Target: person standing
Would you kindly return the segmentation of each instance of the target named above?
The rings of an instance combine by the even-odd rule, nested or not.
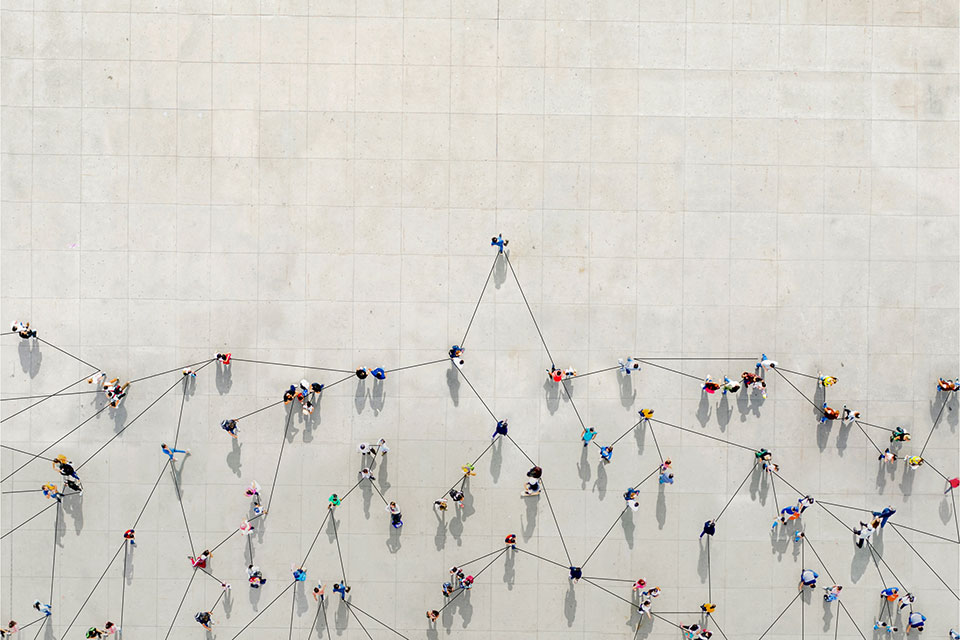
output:
[[[699,537],[701,538],[705,535],[713,536],[716,531],[716,522],[713,518],[704,523],[702,532]]]
[[[236,440],[238,437],[238,425],[237,420],[233,419],[226,419],[221,422],[221,428],[225,431],[232,437]]]
[[[349,586],[345,585],[345,581],[341,580],[340,582],[335,583],[333,587],[333,591],[340,594],[341,600],[345,600],[345,596],[350,590]]]
[[[502,234],[498,234],[498,236],[493,237],[491,240],[491,246],[495,246],[498,247],[498,254],[504,253],[504,248],[508,245],[509,241],[503,238]]]
[[[593,439],[597,436],[597,432],[595,428],[591,426],[592,427],[584,427],[581,436],[583,442],[583,446],[587,447]]]
[[[516,542],[517,538],[516,534],[512,533],[505,536],[505,543],[507,547],[513,550],[517,550]]]
[[[508,432],[508,423],[507,419],[503,419],[498,421],[491,439],[495,439],[498,435],[507,436]]]

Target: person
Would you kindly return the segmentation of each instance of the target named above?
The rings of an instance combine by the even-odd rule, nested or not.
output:
[[[712,632],[702,627],[698,624],[694,624],[690,625],[679,625],[687,640],[709,640],[712,636]]]
[[[526,474],[527,477],[538,479],[542,477],[542,468],[539,466],[533,466]]]
[[[581,436],[583,442],[583,446],[587,447],[592,440],[597,436],[597,430],[593,427],[584,427]]]
[[[726,395],[728,393],[735,393],[739,391],[741,386],[740,384],[735,382],[731,381],[729,377],[725,375],[724,380],[722,387],[722,395]]]
[[[776,519],[774,521],[771,528],[775,528],[779,524],[785,524],[789,521],[793,521],[799,519],[801,514],[801,509],[797,506],[790,505],[780,510],[780,516]]]
[[[550,368],[552,369],[547,370],[548,374],[552,381],[556,382],[560,382],[563,378],[563,372],[559,369],[555,367]]]
[[[325,598],[325,587],[322,583],[318,583],[313,589],[313,599],[318,602],[323,603]]]
[[[859,524],[859,528],[854,528],[853,533],[857,536],[856,541],[857,548],[862,548],[864,543],[870,539],[874,531],[872,524],[861,522]]]
[[[577,376],[577,372],[574,368],[570,367],[567,367],[563,372],[565,380]]]
[[[911,469],[916,469],[920,467],[924,463],[924,459],[918,455],[914,455],[907,458],[906,462]]]
[[[47,617],[52,616],[52,605],[43,603],[39,600],[35,600],[32,606],[33,608]]]
[[[445,498],[442,498],[434,501],[434,508],[442,512],[447,510],[448,506],[447,502]]]
[[[111,621],[107,621],[105,624],[104,631],[107,635],[114,635],[120,631],[120,628],[116,624]]]
[[[195,619],[204,629],[209,630],[213,627],[212,615],[210,611],[202,611],[195,614]]]
[[[498,421],[496,425],[495,430],[491,438],[495,439],[498,435],[507,436],[508,430],[508,421],[505,419]]]
[[[475,579],[473,575],[467,575],[461,580],[460,587],[465,590],[473,589],[472,588]]]
[[[955,392],[959,389],[957,380],[947,380],[942,377],[938,378],[937,389],[938,391]]]
[[[104,391],[105,395],[110,402],[110,407],[117,408],[124,397],[125,397],[127,388],[131,385],[128,382],[122,385],[118,384],[120,379],[116,378],[104,384]]]
[[[916,629],[922,633],[926,619],[926,617],[921,613],[913,610],[908,617],[908,623],[907,634],[909,634],[912,629]]]
[[[131,547],[136,547],[135,536],[135,530],[131,528],[124,532],[123,537],[128,542]]]
[[[652,598],[655,598],[660,596],[662,592],[661,588],[657,586],[650,588],[646,593],[646,595]]]
[[[42,492],[45,497],[54,499],[58,502],[62,502],[63,493],[61,493],[56,485],[52,483],[48,483],[43,485],[42,486]]]
[[[531,479],[530,482],[525,483],[525,487],[524,491],[521,495],[525,497],[528,496],[534,496],[538,495],[541,491],[540,483],[539,479]]]
[[[848,424],[855,421],[859,419],[861,415],[859,411],[853,411],[849,409],[845,404],[842,409],[841,424]]]
[[[816,581],[819,576],[815,571],[808,569],[803,569],[801,573],[800,584],[797,590],[801,590],[805,586],[812,588],[816,588]]]
[[[284,392],[283,396],[283,400],[284,406],[288,404],[294,399],[295,395],[295,386],[290,384],[290,387]]]
[[[386,440],[383,438],[379,438],[375,450],[371,455],[375,456],[379,451],[381,457],[386,455],[390,449],[386,444]]]
[[[314,411],[315,405],[309,400],[305,400],[302,406],[302,415],[305,417],[312,415]]]
[[[11,332],[16,332],[22,339],[37,338],[37,331],[30,328],[30,322],[13,321],[11,325]]]
[[[328,499],[328,509],[333,509],[341,504],[341,500],[335,492]]]
[[[497,236],[491,238],[491,246],[498,246],[498,254],[503,254],[505,246],[507,246],[509,241],[503,238],[502,234],[498,234]]]
[[[825,592],[823,598],[825,602],[832,602],[838,600],[840,593],[843,587],[839,585],[832,585],[832,586],[824,588]]]
[[[891,516],[896,513],[896,509],[891,506],[887,506],[880,512],[872,512],[873,516],[880,518],[880,528],[882,529],[885,525]]]
[[[182,374],[184,378],[189,377],[196,378],[196,371],[191,368],[187,367],[182,369]]]
[[[755,452],[755,457],[757,460],[768,461],[772,459],[772,453],[765,448],[761,448]]]
[[[340,594],[341,600],[345,600],[346,594],[350,592],[351,588],[349,586],[345,585],[345,581],[341,580],[340,582],[335,583],[333,587],[333,591]]]
[[[576,584],[582,577],[582,567],[570,566],[569,569],[569,578]]]
[[[768,369],[777,367],[777,362],[769,359],[764,352],[756,365],[756,369],[758,372],[762,372]]]
[[[639,493],[638,489],[632,487],[628,487],[628,489],[624,492],[623,496],[625,501],[629,502],[635,500]]]
[[[894,453],[887,447],[883,453],[878,456],[878,460],[882,460],[889,463],[894,463],[899,457]]]
[[[386,377],[386,371],[381,367],[376,367],[369,372],[375,378],[379,380],[384,380]]]
[[[459,508],[464,508],[464,502],[465,494],[460,490],[453,488],[449,490],[448,494],[452,500],[457,503]]]
[[[85,638],[92,639],[98,639],[103,638],[104,634],[105,633],[96,627],[91,627],[86,631]]]
[[[453,585],[449,582],[444,582],[442,586],[442,592],[444,597],[449,597],[454,590]]]
[[[885,599],[889,602],[893,602],[897,600],[899,596],[899,587],[887,587],[880,591],[880,596]]]
[[[875,621],[874,630],[877,631],[882,630],[888,633],[892,633],[897,632],[898,628],[885,621],[878,620]]]
[[[949,636],[950,640],[960,640],[960,633],[955,630],[951,628],[949,631]]]
[[[772,474],[779,471],[779,465],[775,463],[768,461],[763,461],[762,468],[764,472]]]
[[[236,419],[226,419],[221,422],[221,428],[225,431],[232,437],[237,440],[238,436],[238,424]]]
[[[912,604],[915,602],[915,596],[908,592],[900,595],[898,599],[898,609],[901,610],[908,606],[912,608]]]
[[[372,446],[365,442],[360,442],[357,447],[357,452],[362,455],[374,455]]]
[[[65,477],[71,477],[79,481],[80,479],[71,463],[72,462],[56,460],[53,467],[57,468],[60,474]]]
[[[164,454],[168,456],[170,462],[177,462],[174,454],[178,453],[182,453],[190,455],[190,450],[188,449],[182,450],[174,448],[169,448],[165,443],[161,443],[161,448]]]
[[[368,369],[364,367],[359,367],[355,372],[356,377],[361,380],[365,379],[368,375]]]
[[[822,414],[819,421],[821,424],[826,422],[829,420],[836,420],[840,415],[839,411],[828,406],[826,402],[824,402],[821,409]]]
[[[945,495],[960,486],[960,477],[955,477],[947,480],[948,485],[944,493]]]
[[[228,352],[229,353],[217,353],[215,357],[218,364],[226,365],[230,365],[232,357],[232,354]]]
[[[191,556],[187,556],[194,568],[206,568],[207,562],[212,556],[211,550],[204,550],[200,555],[195,557]]]
[[[246,536],[252,534],[255,528],[247,519],[244,519],[239,527],[239,531],[242,536]]]
[[[701,538],[705,535],[713,536],[716,531],[716,523],[714,519],[710,519],[704,523],[702,532],[699,537]]]
[[[801,515],[808,507],[812,506],[815,502],[814,498],[808,495],[798,499],[798,508]]]
[[[438,619],[440,614],[438,610],[429,610],[425,613],[427,618],[430,623],[435,623]]]
[[[641,408],[638,413],[641,417],[641,421],[647,421],[651,420],[654,414],[654,409]]]
[[[259,567],[253,564],[249,564],[247,569],[248,581],[251,588],[260,588],[266,581]]]
[[[705,602],[700,605],[700,610],[704,613],[710,614],[716,612],[717,605],[709,602]]]
[[[315,396],[319,394],[323,391],[325,385],[314,381],[311,385],[311,391]]]
[[[641,369],[640,364],[631,357],[629,357],[625,360],[621,358],[617,360],[620,368],[620,372],[626,375],[630,375],[635,372],[639,371]]]
[[[610,463],[612,456],[613,448],[612,444],[601,448],[600,453],[601,461],[605,463]]]
[[[711,376],[706,376],[702,385],[702,391],[705,391],[706,393],[713,394],[721,388],[721,386],[713,380]]]
[[[674,474],[663,471],[659,476],[659,484],[674,484]]]
[[[505,545],[513,550],[517,550],[516,542],[517,538],[516,534],[512,533],[505,537]]]
[[[803,530],[797,529],[794,534],[794,543],[800,543],[804,538],[805,540],[805,534]]]
[[[292,575],[294,581],[305,582],[307,574],[307,571],[301,567],[297,567],[296,565],[292,565]]]
[[[632,585],[632,590],[635,592],[640,591],[642,592],[647,583],[644,579],[640,578]]]
[[[387,505],[386,510],[390,513],[391,519],[391,525],[395,528],[399,528],[403,525],[402,520],[402,515],[400,510],[396,502],[392,501]]]
[[[461,469],[465,477],[468,476],[476,476],[475,467],[473,463],[468,462],[463,465]]]
[[[641,600],[638,606],[638,612],[640,616],[637,627],[638,629],[645,619],[643,615],[646,615],[646,619],[652,619],[652,600],[647,598],[642,600]]]
[[[463,353],[463,349],[458,345],[453,345],[448,351],[448,355],[451,359],[460,358]]]
[[[902,427],[898,426],[891,433],[890,438],[890,442],[903,442],[910,441],[911,437],[910,433],[905,431]]]
[[[744,371],[741,375],[741,379],[746,386],[755,392],[759,392],[764,399],[766,399],[766,383],[764,379],[757,374]]]
[[[260,490],[261,488],[259,484],[254,480],[250,484],[245,490],[245,495],[252,498],[259,499]]]
[[[366,467],[360,470],[361,479],[366,479],[373,480],[377,479],[372,475],[372,471]]]
[[[101,371],[87,379],[87,384],[94,384],[95,386],[99,386],[102,390],[106,390],[106,385],[103,384],[106,379],[107,373]]]
[[[823,375],[822,372],[818,372],[818,385],[822,387],[827,387],[835,385],[838,381],[837,377],[829,375]]]

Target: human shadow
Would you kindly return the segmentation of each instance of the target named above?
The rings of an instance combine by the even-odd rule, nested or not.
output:
[[[466,476],[460,490],[464,493],[463,506],[460,510],[461,515],[464,520],[472,514],[476,513],[476,509],[474,507],[475,500],[473,494],[469,489],[470,481],[470,476]]]
[[[376,417],[381,412],[385,404],[385,396],[384,381],[380,379],[374,379],[369,403]]]
[[[905,497],[912,495],[913,484],[917,470],[912,469],[908,466],[906,466],[903,471],[903,475],[899,486],[902,493]]]
[[[381,493],[386,493],[390,488],[392,486],[388,479],[389,471],[389,466],[387,460],[389,456],[381,455],[379,457],[379,461],[376,468],[377,471],[376,480],[379,486]]]
[[[30,378],[34,378],[39,372],[42,359],[42,355],[39,341],[35,339],[31,340],[25,340],[21,339],[18,346],[18,352],[22,371],[28,374]]]
[[[658,490],[658,495],[656,509],[656,517],[659,529],[663,529],[666,519],[666,506],[664,485],[660,483]]]
[[[387,548],[391,554],[396,554],[401,549],[402,545],[401,535],[402,527],[391,527],[390,533],[385,543]]]
[[[535,496],[523,497],[526,504],[525,516],[521,517],[522,524],[521,533],[525,541],[530,540],[536,527],[538,515],[539,498]]]
[[[632,384],[631,375],[626,375],[621,370],[618,374],[618,382],[620,394],[621,405],[626,408],[632,406],[635,401],[637,393]]]
[[[446,536],[448,527],[446,520],[445,513],[434,509],[434,514],[437,521],[437,527],[434,538],[435,547],[439,551],[444,550],[446,543]]]
[[[635,524],[633,520],[632,511],[627,507],[625,507],[619,518],[624,535],[624,539],[630,549],[633,549],[634,545]]]
[[[696,414],[696,418],[702,427],[705,427],[712,413],[712,407],[709,402],[709,395],[704,391],[702,391]]]
[[[547,377],[543,383],[543,387],[545,394],[545,401],[547,409],[551,415],[555,414],[559,407],[560,401],[560,395],[559,384],[553,381],[551,378]]]
[[[833,609],[830,602],[823,600],[823,625],[822,630],[826,632],[830,630],[834,614]]]
[[[507,269],[506,256],[502,256],[497,258],[495,263],[493,280],[496,288],[499,289],[506,279]],[[504,250],[505,254],[508,250]]]
[[[220,395],[228,394],[232,386],[232,371],[229,365],[224,365],[218,361],[215,376],[215,385]]]
[[[499,479],[502,467],[503,458],[502,449],[502,444],[503,438],[497,437],[492,447],[490,466],[490,474],[494,482],[497,483]]]
[[[294,587],[295,591],[294,597],[295,603],[295,608],[297,616],[300,617],[309,610],[309,603],[306,594],[305,582],[298,582]]]
[[[822,453],[825,449],[827,445],[831,429],[829,423],[819,423],[816,428],[816,440],[819,451]]]
[[[727,427],[731,421],[734,409],[729,403],[728,394],[725,394],[721,396],[720,404],[716,407],[716,415],[718,424],[721,432],[725,432]]]
[[[257,588],[248,588],[248,595],[249,601],[253,611],[259,611],[259,603],[261,596],[262,587]]]
[[[579,462],[577,464],[578,474],[581,480],[581,488],[585,489],[592,475],[591,469],[587,459],[588,447],[583,446]]]
[[[568,585],[568,589],[564,599],[564,615],[566,619],[568,628],[573,626],[576,617],[577,603],[575,588],[572,579]]]
[[[358,380],[355,393],[354,404],[357,415],[358,414],[362,413],[364,407],[366,403],[366,398],[368,394],[364,380]],[[338,614],[339,616],[339,609]]]
[[[114,430],[117,434],[122,430],[125,424],[127,416],[127,411],[125,403],[122,400],[118,407],[111,407],[108,412],[114,421]]]
[[[241,451],[243,445],[239,443],[237,439],[232,439],[232,445],[231,450],[226,457],[226,462],[228,467],[238,478],[241,477],[242,460]]]
[[[505,553],[506,556],[504,564],[504,570],[503,581],[507,586],[508,590],[513,590],[516,575],[515,568],[515,561],[517,552],[510,550]]]
[[[370,519],[370,509],[372,498],[373,488],[369,482],[363,482],[362,479],[360,483],[364,517],[368,520]]]
[[[708,549],[709,541],[709,537],[708,535],[706,541],[700,537],[698,567],[698,574],[702,584],[708,581],[710,574],[710,553]]]
[[[858,582],[864,574],[867,567],[871,561],[870,551],[865,548],[855,548],[851,561],[851,578],[853,582]]]
[[[606,470],[606,463],[601,460],[597,464],[597,476],[592,488],[597,491],[599,500],[604,500],[607,490],[608,478]]]
[[[854,423],[852,421],[846,424],[841,423],[838,429],[836,448],[841,458],[842,457],[847,447],[849,437]],[[830,430],[828,426],[827,428],[828,432]]]
[[[953,516],[953,503],[951,499],[948,499],[946,493],[940,501],[938,512],[942,523],[946,525]]]
[[[460,375],[455,364],[451,361],[450,367],[446,373],[447,384],[451,399],[455,407],[459,406]]]
[[[125,557],[124,572],[123,576],[128,586],[132,583],[134,572],[134,553],[135,547],[128,543],[126,543],[124,551]]]
[[[80,493],[75,493],[61,503],[64,514],[69,515],[73,521],[75,533],[80,534],[84,526],[83,505],[84,494]]]

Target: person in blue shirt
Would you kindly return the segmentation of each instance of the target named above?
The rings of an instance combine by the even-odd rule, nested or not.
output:
[[[377,367],[370,371],[371,375],[373,375],[376,379],[383,380],[386,378],[386,374],[385,370],[381,367]]]
[[[508,430],[508,421],[505,419],[498,421],[495,428],[495,431],[491,437],[494,440],[498,435],[507,436]]]
[[[872,511],[873,516],[881,518],[880,527],[883,528],[890,517],[896,513],[896,509],[891,506],[887,506],[880,512]]]
[[[663,470],[659,477],[659,484],[674,484],[674,474]]]
[[[587,447],[592,440],[597,436],[597,430],[593,427],[585,427],[582,432],[581,437],[584,447]]]
[[[610,462],[612,457],[613,447],[611,444],[610,446],[606,446],[601,448],[600,452],[601,460],[606,463]]]
[[[492,237],[491,242],[491,246],[498,246],[498,252],[502,254],[504,251],[504,247],[508,244],[508,240],[503,239],[502,234],[498,234],[498,236]]]
[[[909,634],[911,629],[917,628],[919,632],[923,632],[923,627],[926,620],[926,616],[916,611],[914,611],[909,614],[908,623],[907,634]]]
[[[800,580],[800,584],[797,589],[800,590],[805,586],[812,588],[816,588],[816,581],[819,576],[815,571],[807,569],[802,569]]]

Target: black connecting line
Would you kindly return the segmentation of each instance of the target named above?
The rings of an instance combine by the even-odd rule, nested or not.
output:
[[[500,255],[499,251],[495,256],[489,272],[482,289],[466,329],[459,345],[462,349],[465,344],[466,339],[482,300],[488,284]]]
[[[503,255],[512,274],[532,320],[539,335],[544,348],[551,362],[551,367],[555,367],[555,361],[544,339],[542,332],[524,292],[508,255],[505,252]]]

